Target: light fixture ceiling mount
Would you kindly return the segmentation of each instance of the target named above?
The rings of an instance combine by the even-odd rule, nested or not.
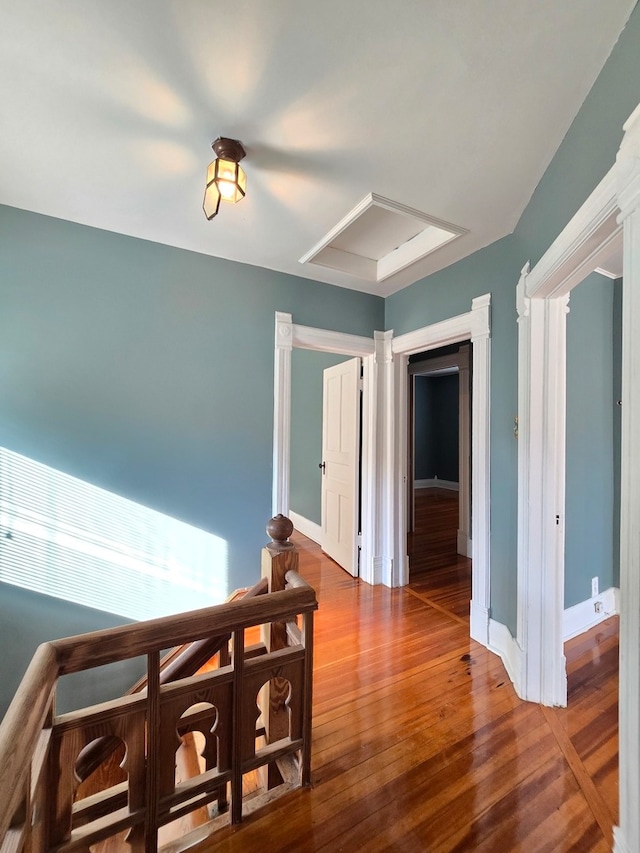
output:
[[[206,218],[210,221],[218,212],[221,199],[230,203],[236,203],[246,195],[246,175],[238,163],[247,155],[241,141],[223,137],[219,137],[212,143],[212,147],[217,156],[208,166],[206,186],[203,204],[203,208]]]

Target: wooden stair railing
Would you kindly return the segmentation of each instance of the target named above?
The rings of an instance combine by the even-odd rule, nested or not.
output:
[[[224,652],[222,664],[229,664],[228,645],[231,638],[231,633],[206,638],[174,648],[162,658],[160,664],[160,685],[193,675],[217,654]],[[84,781],[111,756],[122,742],[118,737],[106,736],[90,742],[79,754],[75,767],[75,773],[80,782]],[[227,601],[251,598],[268,592],[268,580],[262,577],[254,586],[240,593],[236,591]],[[124,695],[130,695],[141,692],[147,685],[147,678],[145,674]]]
[[[83,850],[122,831],[128,831],[127,850],[156,852],[159,828],[216,800],[221,785],[230,785],[232,823],[242,820],[242,776],[292,753],[299,756],[300,784],[310,784],[310,752],[313,616],[318,604],[313,590],[293,570],[286,573],[286,589],[201,610],[46,643],[38,648],[0,728],[0,853],[70,853]],[[147,655],[147,690],[59,717],[55,713],[55,693],[58,677],[142,655]],[[74,803],[77,788],[76,761],[86,744],[101,737],[118,737],[126,746],[125,768],[127,781]],[[227,634],[233,637],[232,659],[227,667],[161,684],[160,650]],[[256,742],[257,696],[264,684],[285,678],[291,687],[286,705],[290,723],[286,735],[262,745]],[[178,727],[201,731],[205,737],[205,772],[184,782],[175,782],[175,756]],[[245,630],[272,622],[287,625],[291,645],[248,659],[245,655]]]

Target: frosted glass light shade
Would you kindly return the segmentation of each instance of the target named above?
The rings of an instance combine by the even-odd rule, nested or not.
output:
[[[246,195],[246,174],[236,161],[223,157],[218,157],[209,164],[207,171],[207,181],[203,205],[205,215],[210,221],[218,212],[221,200],[231,203],[236,203]]]

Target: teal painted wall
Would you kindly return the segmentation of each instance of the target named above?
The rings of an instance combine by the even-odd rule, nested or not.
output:
[[[613,365],[613,308],[614,286],[612,281],[594,273],[571,291],[569,315],[567,319],[566,500],[565,573],[565,607],[572,606],[591,597],[591,579],[597,575],[601,591],[614,585],[614,405],[612,389]]]
[[[457,483],[459,478],[458,445],[459,419],[458,414],[458,375],[446,375],[438,377],[416,376],[415,383],[414,414],[415,422],[414,457],[415,479],[431,479],[435,477]]]
[[[432,463],[430,451],[433,441],[434,423],[430,415],[433,406],[432,399],[432,386],[428,377],[416,376],[414,387],[414,479],[427,479],[433,477]]]
[[[640,99],[640,10],[637,6],[611,55],[530,200],[513,234],[388,298],[385,303],[386,327],[400,334],[468,311],[473,297],[489,292],[492,296],[491,431],[491,615],[516,633],[516,557],[517,443],[513,437],[513,417],[517,410],[517,338],[515,291],[521,268],[528,259],[535,264],[616,160],[615,156],[623,135],[622,126]],[[567,586],[572,590],[584,587],[584,578],[595,575],[593,563],[568,569]],[[584,523],[568,531],[567,551],[574,554],[578,544],[569,538],[584,535]],[[574,500],[580,486],[571,473],[567,481],[567,504]],[[589,394],[590,388],[587,376],[579,377],[575,394]],[[601,513],[604,525],[611,510],[611,501]],[[610,396],[602,404],[610,412]],[[612,436],[608,433],[609,448],[611,454]]]
[[[228,564],[210,567],[225,577],[228,590],[253,583],[260,575],[260,549],[266,540],[265,525],[271,514],[273,410],[274,312],[291,312],[295,322],[367,336],[384,325],[383,299],[0,206],[0,444],[51,466],[212,532],[228,544]],[[55,604],[60,621],[42,623],[49,632],[40,632],[39,610],[25,598],[23,606],[23,641],[27,661],[40,640],[96,627],[89,618],[76,629],[71,606],[69,626],[64,625],[65,605]],[[25,661],[2,658],[2,681],[15,674]],[[303,410],[297,430],[306,430]],[[9,637],[4,621],[0,621],[0,632]]]
[[[1,666],[0,689],[0,719],[3,717],[37,646],[49,640],[130,623],[126,619],[43,595],[40,595],[0,582],[0,646]],[[121,696],[145,672],[145,660],[134,659],[124,664],[100,667],[86,673],[77,673],[60,679],[56,705],[60,713]]]
[[[383,325],[383,299],[4,207],[0,209],[0,443],[26,455],[214,533],[228,542],[228,566],[211,567],[228,575],[228,590],[254,582],[259,574],[260,549],[265,540],[264,527],[271,513],[273,403],[274,311],[291,311],[295,322],[367,336]]]
[[[335,355],[307,350],[294,349],[292,355],[291,400],[290,508],[307,519],[317,524],[321,524],[321,472],[318,466],[322,459],[323,370],[345,360],[345,356]]]
[[[534,193],[517,226],[516,234],[523,238],[523,248],[528,248],[525,257],[535,264],[613,164],[623,133],[622,126],[640,101],[640,6],[636,6],[606,63]],[[536,116],[532,111],[532,122]]]

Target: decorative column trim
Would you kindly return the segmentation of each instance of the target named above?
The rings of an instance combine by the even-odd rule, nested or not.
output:
[[[276,311],[275,318],[274,392],[274,417],[272,511],[274,516],[280,514],[288,516],[290,492],[290,438],[291,416],[291,355],[293,344],[293,327],[291,314]]]
[[[520,672],[514,681],[518,686],[517,692],[522,698],[526,692],[522,686],[526,679],[526,655],[524,651],[530,631],[529,625],[530,523],[528,503],[530,487],[529,478],[530,462],[532,453],[529,412],[530,408],[530,390],[531,368],[530,364],[531,344],[530,318],[531,314],[531,299],[526,296],[526,283],[531,267],[528,261],[522,269],[516,292],[516,302],[518,333],[518,348],[517,457],[518,463],[517,496],[517,619],[516,642],[521,652],[520,659]],[[534,440],[538,440],[540,436],[534,436]]]
[[[564,594],[564,527],[566,380],[566,316],[569,294],[552,298],[531,298],[527,296],[529,269],[528,263],[523,269],[516,292],[519,344],[518,407],[518,586],[517,641],[522,651],[521,698],[549,705],[566,705],[566,670],[563,650],[562,621]]]
[[[381,579],[376,560],[378,546],[376,532],[378,528],[378,495],[380,486],[379,467],[379,457],[377,445],[379,409],[378,390],[378,367],[374,353],[363,357],[362,421],[361,426],[362,448],[361,469],[362,473],[361,488],[361,526],[360,576],[363,581],[372,584],[380,583]],[[381,334],[375,331],[374,335]]]
[[[403,571],[398,579],[398,570],[401,560],[395,558],[395,547],[398,536],[394,512],[395,428],[395,387],[393,347],[393,331],[389,330],[376,336],[376,362],[379,366],[380,408],[380,425],[381,429],[379,450],[380,470],[380,537],[379,566],[381,583],[391,587],[407,583],[407,573]]]
[[[615,850],[619,853],[640,849],[640,707],[640,447],[637,440],[640,430],[640,261],[640,104],[624,125],[625,134],[617,156],[617,185],[620,214],[619,220],[624,226],[622,331],[622,414],[621,437],[620,604],[619,733],[620,814],[619,826],[615,831]]]
[[[490,508],[491,504],[490,487],[490,397],[491,375],[490,326],[490,294],[472,300],[471,326],[472,356],[473,360],[471,453],[472,463],[472,532],[472,597],[470,605],[470,633],[472,638],[486,646],[489,644],[490,598]]]

